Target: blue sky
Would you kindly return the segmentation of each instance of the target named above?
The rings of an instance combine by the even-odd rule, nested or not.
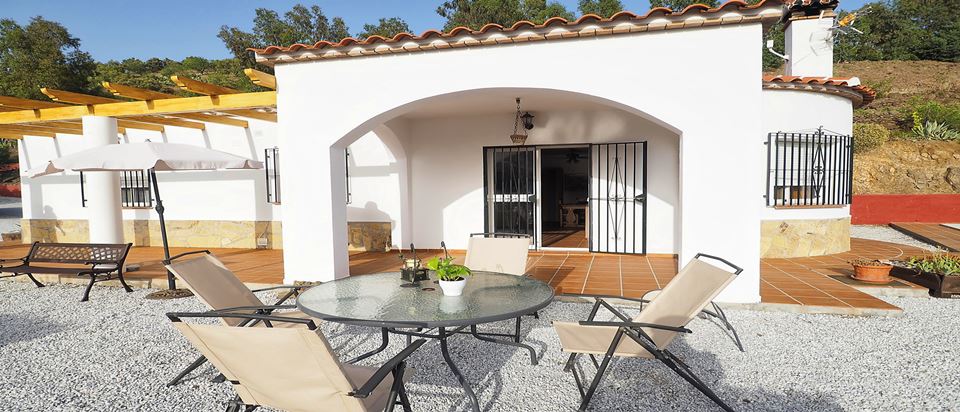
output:
[[[320,5],[328,17],[343,16],[353,34],[359,32],[364,24],[376,22],[379,17],[400,17],[407,21],[413,31],[418,33],[428,29],[442,27],[443,19],[434,12],[442,0],[329,0],[325,1],[293,0],[176,0],[154,1],[104,0],[0,0],[0,17],[13,19],[25,24],[30,17],[39,15],[63,23],[74,36],[81,39],[83,48],[100,61],[133,57],[144,59],[152,57],[164,57],[178,60],[188,56],[199,56],[207,58],[222,58],[230,56],[216,35],[220,26],[225,24],[250,29],[255,8],[264,7],[284,12],[297,3]],[[649,9],[648,0],[622,0],[628,11],[643,12]],[[841,8],[852,9],[860,7],[867,0],[843,0]],[[577,0],[559,0],[571,10],[576,10]]]

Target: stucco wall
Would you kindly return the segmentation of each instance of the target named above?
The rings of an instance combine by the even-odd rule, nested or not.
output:
[[[444,240],[449,248],[466,249],[469,233],[484,232],[484,205],[483,147],[510,145],[509,135],[513,132],[513,113],[472,116],[468,115],[410,121],[411,172],[415,186],[413,192],[413,237],[417,245],[434,248]],[[536,126],[529,134],[527,145],[536,145],[648,141],[648,253],[679,253],[680,212],[679,197],[679,136],[651,122],[625,112],[583,102],[584,108],[537,113]]]
[[[280,206],[266,203],[265,175],[263,170],[241,171],[160,172],[158,176],[172,246],[253,248],[258,247],[282,248]],[[83,207],[78,173],[67,172],[33,179],[22,177],[24,241],[89,241],[87,209]],[[402,158],[398,160],[376,134],[371,133],[354,143],[352,163],[354,194],[350,222],[386,222],[399,230],[400,211],[399,176],[406,165]],[[208,123],[205,131],[167,126],[165,133],[128,129],[126,136],[120,138],[126,142],[141,142],[146,140],[198,145],[263,161],[264,149],[277,146],[277,131],[274,123],[250,120],[250,128],[244,129]],[[41,137],[26,137],[19,146],[21,172],[40,165],[49,160],[84,150],[83,137],[79,135],[60,134],[56,139]],[[154,209],[128,209],[123,211],[125,240],[140,246],[160,246],[158,218]],[[396,232],[391,238],[400,239],[400,234]]]
[[[797,207],[783,208],[767,207],[766,199],[760,198],[759,205],[762,222],[761,244],[762,256],[769,257],[814,256],[849,251],[850,205],[834,207]],[[766,141],[766,133],[777,132],[813,131],[821,126],[831,132],[848,135],[852,133],[852,103],[848,99],[828,94],[789,90],[763,90],[763,133],[761,144]],[[767,151],[763,150],[762,160],[767,161]],[[765,184],[760,186],[762,193],[767,194]],[[793,249],[789,251],[787,245],[793,245]]]
[[[277,65],[280,140],[286,158],[283,166],[285,265],[287,280],[329,280],[348,275],[346,230],[347,210],[339,201],[346,191],[337,174],[343,170],[342,149],[379,124],[416,110],[419,103],[436,96],[451,95],[469,99],[469,92],[486,89],[549,90],[576,94],[595,102],[626,110],[680,135],[681,262],[700,252],[722,255],[746,269],[720,297],[722,301],[759,302],[759,189],[763,186],[761,129],[761,49],[762,31],[759,23],[709,28],[479,48]],[[326,190],[301,190],[324,178],[334,183]],[[704,67],[717,75],[704,78]],[[316,211],[329,207],[330,212],[317,216]],[[316,96],[337,96],[333,99],[317,99]],[[413,193],[420,191],[414,178]],[[310,139],[291,138],[310,135]]]

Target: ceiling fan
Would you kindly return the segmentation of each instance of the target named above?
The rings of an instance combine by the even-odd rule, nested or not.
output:
[[[586,158],[582,152],[582,151],[574,148],[570,148],[565,155],[567,163],[578,163],[582,159]]]

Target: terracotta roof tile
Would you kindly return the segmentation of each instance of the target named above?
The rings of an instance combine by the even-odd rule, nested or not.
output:
[[[876,97],[876,92],[870,87],[860,84],[859,79],[852,78],[814,77],[789,76],[781,75],[767,75],[763,77],[764,86],[768,88],[774,88],[774,86],[784,84],[791,85],[824,86],[824,89],[809,89],[810,91],[819,92],[831,92],[832,88],[850,91],[860,96],[860,100],[854,102],[854,107],[861,107],[870,104]],[[828,89],[826,86],[833,87]]]
[[[721,12],[769,9],[774,4],[781,8],[784,0],[763,0],[753,5],[737,0],[731,0],[715,8],[699,4],[691,5],[678,12],[663,7],[653,8],[643,15],[639,15],[626,11],[619,12],[608,18],[604,18],[594,14],[587,14],[574,21],[569,21],[561,17],[551,17],[539,25],[529,21],[518,21],[508,28],[494,23],[487,24],[477,30],[467,27],[457,27],[447,32],[428,30],[418,36],[408,33],[401,33],[391,38],[372,36],[363,40],[347,38],[338,42],[320,41],[313,44],[297,44],[286,46],[269,46],[261,49],[253,48],[247,49],[263,57],[284,53],[298,52],[303,50],[316,51],[352,46],[367,46],[379,43],[387,44],[408,41],[420,42],[436,36],[448,38],[465,35],[489,35],[497,32],[513,38],[518,30],[528,30],[549,29],[553,27],[573,29],[577,26],[592,23],[600,24],[620,21],[641,24],[655,24],[657,29],[703,26],[703,22],[696,24],[688,24],[676,21],[656,21],[665,18],[673,19],[702,14],[715,14]],[[578,37],[579,30],[571,30],[572,35],[568,34],[546,35],[545,38],[559,38]],[[481,44],[485,42],[477,40],[468,44]],[[359,55],[341,51],[343,55]],[[738,22],[744,20],[740,18],[728,22]],[[647,31],[631,29],[626,32]],[[806,0],[810,1],[836,1],[834,0]],[[624,32],[613,29],[614,33]],[[604,30],[609,30],[613,27],[605,27]],[[503,41],[497,41],[493,43],[506,43]],[[596,35],[591,30],[589,35]]]

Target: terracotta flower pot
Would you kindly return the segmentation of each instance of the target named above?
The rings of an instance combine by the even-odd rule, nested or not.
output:
[[[892,265],[879,264],[867,265],[854,264],[854,273],[853,278],[859,281],[870,283],[886,284],[892,280],[889,275],[892,268]]]

